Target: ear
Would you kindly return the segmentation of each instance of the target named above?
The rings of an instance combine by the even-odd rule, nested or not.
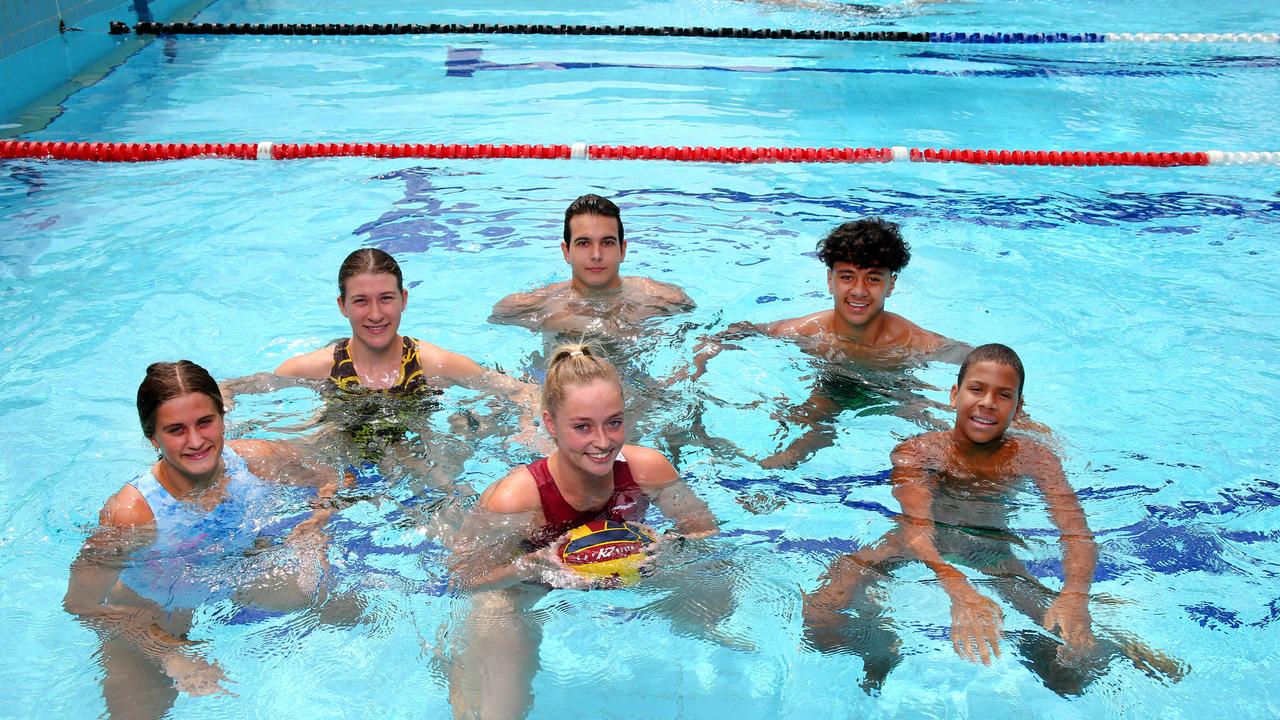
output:
[[[956,403],[958,392],[958,385],[953,385],[950,392],[949,406],[953,409],[956,409]],[[1019,399],[1019,404],[1021,401]]]
[[[890,273],[886,285],[886,289],[885,296],[888,297],[892,292],[895,286],[896,281],[896,277],[897,277],[895,273]]]
[[[829,292],[833,295],[835,294],[835,290],[833,282],[834,278],[833,273],[833,269],[829,268],[827,272],[827,283]]]
[[[401,291],[402,295],[402,309],[407,306],[408,294],[408,290],[406,289]]]
[[[627,244],[625,240],[621,240],[619,244],[620,250],[620,261],[625,259]]]
[[[555,432],[553,428],[552,419],[550,414],[548,411],[544,410],[542,414],[542,424],[554,440],[555,438]]]
[[[569,246],[569,242],[562,242],[561,248],[565,263],[571,263],[570,257]]]
[[[345,308],[344,298],[342,296],[338,296],[336,300],[338,306],[341,313],[344,317],[348,317],[348,314]]]

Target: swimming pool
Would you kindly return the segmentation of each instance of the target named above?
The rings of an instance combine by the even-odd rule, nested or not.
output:
[[[1167,688],[1122,665],[1078,699],[1056,697],[1010,655],[989,669],[964,663],[948,646],[946,597],[916,568],[886,587],[907,656],[876,699],[857,690],[860,659],[799,649],[799,595],[837,552],[878,538],[895,506],[884,480],[890,448],[920,428],[895,416],[845,413],[834,445],[785,474],[691,450],[681,467],[725,524],[722,558],[736,569],[739,611],[720,629],[748,650],[674,633],[643,592],[552,594],[534,717],[586,712],[618,717],[1075,716],[1185,716],[1207,707],[1244,716],[1276,714],[1268,683],[1276,669],[1277,455],[1280,421],[1274,236],[1280,209],[1271,169],[1007,168],[949,165],[717,165],[620,162],[338,160],[267,163],[210,160],[128,165],[10,161],[0,166],[0,303],[4,307],[0,481],[3,632],[12,645],[0,668],[11,689],[0,702],[0,715],[88,716],[101,712],[94,638],[59,608],[69,565],[104,499],[150,459],[131,402],[146,363],[189,356],[222,378],[256,372],[338,336],[346,326],[332,308],[334,267],[354,247],[373,243],[398,255],[411,288],[405,330],[492,364],[519,370],[541,341],[523,329],[485,323],[492,303],[509,292],[565,278],[556,249],[564,205],[579,193],[596,190],[621,204],[631,245],[624,271],[680,283],[699,307],[662,325],[644,349],[649,373],[661,377],[687,357],[698,336],[739,319],[776,320],[829,306],[813,243],[838,222],[876,213],[901,222],[914,252],[888,307],[937,332],[970,342],[1006,341],[1024,356],[1031,413],[1054,428],[1101,549],[1095,590],[1126,602],[1094,605],[1095,619],[1128,629],[1191,665],[1189,677]],[[589,142],[687,145],[916,146],[1131,149],[1271,149],[1279,54],[1274,46],[937,47],[730,40],[465,36],[301,39],[224,37],[158,40],[66,104],[63,114],[30,139],[152,141]],[[325,626],[306,613],[236,625],[224,605],[203,610],[196,631],[234,679],[237,698],[179,698],[174,716],[446,716],[448,695],[435,651],[463,601],[439,593],[441,573],[414,515],[393,505],[352,507],[335,543],[368,579],[369,621],[352,627]],[[517,22],[839,28],[849,20],[796,11],[768,14],[741,3],[581,4],[569,13],[465,3],[424,14],[407,2],[355,17],[339,5],[218,1],[198,18],[209,22]],[[939,30],[1274,31],[1280,12],[1255,6],[966,3],[920,8],[870,26]],[[776,397],[805,398],[811,366],[795,349],[760,339],[714,360],[704,383],[708,428],[758,455],[774,447]],[[260,434],[306,417],[316,401],[303,393],[247,401],[231,415],[233,433]],[[1025,556],[1044,577],[1057,574],[1057,546],[1043,512],[1018,516],[1033,543]],[[519,453],[496,442],[482,446],[463,477],[482,488]],[[938,363],[915,377],[947,389],[955,367]],[[782,505],[764,514],[746,513],[738,501],[760,493]],[[1007,612],[1011,630],[1030,624]]]

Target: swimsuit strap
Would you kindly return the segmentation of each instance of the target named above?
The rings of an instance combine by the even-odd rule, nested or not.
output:
[[[533,475],[536,482],[544,518],[546,526],[559,526],[572,521],[581,513],[571,506],[555,484],[548,467],[548,458],[543,457],[528,465],[529,472]]]
[[[242,520],[248,503],[257,500],[267,488],[266,483],[250,471],[245,460],[235,453],[229,444],[225,444],[221,456],[228,479],[225,498],[217,507],[207,511],[192,503],[183,502],[173,496],[159,481],[152,472],[144,473],[128,483],[142,495],[152,512],[158,533],[164,534],[208,522],[213,517],[219,524],[238,526]]]
[[[225,472],[229,479],[227,493],[229,499],[253,499],[268,487],[266,482],[254,474],[248,467],[247,462],[232,449],[229,443],[225,443],[222,458],[224,464]]]
[[[402,335],[402,342],[399,377],[395,385],[380,391],[395,395],[402,394],[410,394],[429,387],[422,369],[417,350],[417,340]],[[345,338],[336,342],[334,346],[333,359],[328,379],[329,384],[338,390],[351,391],[362,386],[350,354],[350,338]]]
[[[402,350],[400,380],[391,390],[395,392],[407,394],[415,392],[428,386],[418,355],[417,340],[403,335],[403,346]]]
[[[172,520],[180,511],[177,500],[166,490],[152,472],[148,471],[127,483],[140,493],[147,504],[153,515],[158,530],[162,532],[166,528],[172,524]]]
[[[640,489],[634,478],[628,464],[620,452],[614,464],[614,494],[613,498],[617,498],[620,493]]]
[[[351,390],[361,385],[348,349],[350,338],[345,338],[336,342],[333,351],[333,361],[328,379],[328,382],[338,389],[343,390]]]

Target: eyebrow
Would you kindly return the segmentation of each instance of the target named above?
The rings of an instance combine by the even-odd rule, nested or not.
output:
[[[989,383],[974,379],[967,379],[964,384],[971,385],[977,385],[985,387],[991,386],[1000,391],[1005,391],[1016,392],[1017,390],[1016,386],[1006,386]]]
[[[569,422],[592,421],[594,418],[584,416],[570,417]],[[620,419],[624,417],[625,411],[623,411],[606,417],[605,420]]]

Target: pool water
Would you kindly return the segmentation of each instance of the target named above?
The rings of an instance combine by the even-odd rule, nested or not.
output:
[[[647,589],[549,595],[533,718],[588,713],[608,717],[1158,717],[1275,715],[1277,592],[1280,300],[1275,244],[1280,208],[1274,171],[1263,168],[1009,168],[950,165],[713,165],[672,163],[338,159],[264,163],[212,160],[126,165],[9,161],[0,166],[0,427],[1,628],[11,647],[0,660],[0,716],[97,717],[102,711],[96,638],[59,607],[69,567],[104,501],[153,457],[137,428],[133,397],[147,363],[187,356],[223,379],[264,370],[346,332],[332,301],[337,265],[355,247],[377,245],[398,256],[411,292],[402,330],[512,372],[523,372],[543,342],[528,330],[485,322],[500,297],[568,277],[557,249],[564,206],[582,192],[600,192],[621,204],[630,247],[623,270],[680,284],[699,306],[653,327],[636,362],[658,379],[682,366],[700,337],[740,319],[770,321],[831,307],[814,243],[839,222],[878,214],[900,223],[913,251],[888,306],[929,329],[969,343],[1006,342],[1023,356],[1030,413],[1052,428],[1099,545],[1094,619],[1133,633],[1192,668],[1180,683],[1162,686],[1123,662],[1078,698],[1055,696],[1010,653],[989,668],[961,661],[950,647],[947,597],[921,567],[907,567],[883,587],[906,657],[876,698],[859,691],[861,659],[801,647],[799,598],[836,555],[880,537],[897,507],[886,482],[890,449],[922,427],[893,415],[849,410],[836,421],[835,442],[790,471],[765,471],[749,460],[686,447],[679,467],[725,527],[706,581],[731,583],[738,607],[711,638],[677,631],[655,607],[663,593]],[[61,115],[27,139],[214,142],[480,142],[791,146],[907,146],[1127,150],[1274,150],[1280,51],[1273,45],[936,46],[602,37],[405,36],[380,38],[179,38],[158,40],[67,101]],[[444,717],[450,712],[441,651],[465,611],[467,599],[449,594],[433,528],[456,514],[456,503],[407,479],[386,489],[391,500],[355,504],[335,524],[331,557],[369,604],[363,623],[332,625],[307,612],[243,621],[226,601],[201,608],[193,633],[234,680],[236,697],[178,698],[173,717]],[[458,2],[450,11],[394,2],[355,14],[341,4],[219,1],[196,18],[208,22],[511,22],[938,30],[1274,32],[1280,11],[1260,4],[962,3],[902,7],[895,17],[870,21],[732,2],[578,3],[568,10]],[[760,457],[797,431],[772,417],[808,395],[814,367],[794,346],[758,338],[716,358],[697,389],[683,386],[639,425],[644,445],[691,405],[703,408],[708,431]],[[233,436],[287,436],[319,406],[312,394],[294,390],[244,400],[228,418]],[[1015,515],[1028,565],[1056,588],[1060,554],[1050,518],[1031,501]],[[460,480],[481,489],[528,452],[492,436],[466,462]],[[913,372],[924,397],[944,403],[956,366],[939,362]],[[453,391],[445,405],[485,411],[471,394]],[[1006,608],[1008,630],[1029,630],[1031,622]]]

